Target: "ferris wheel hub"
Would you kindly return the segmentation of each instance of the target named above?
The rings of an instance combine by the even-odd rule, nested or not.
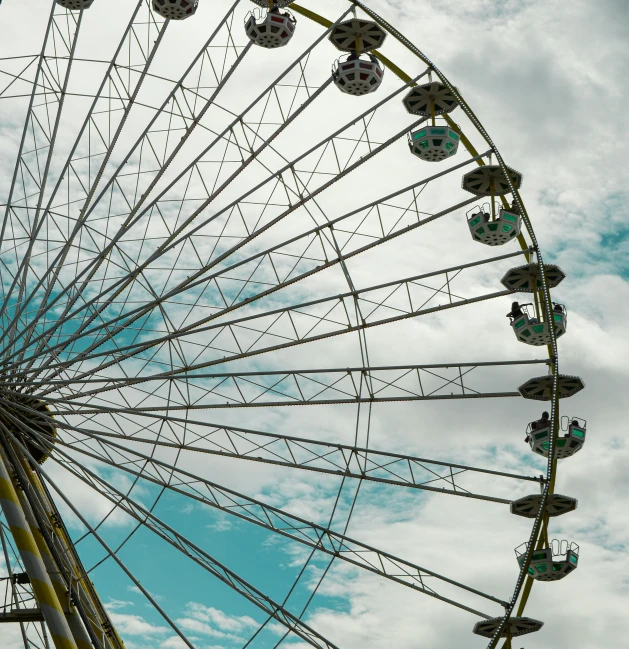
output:
[[[502,169],[499,165],[483,165],[463,176],[462,188],[471,193],[480,196],[503,196],[511,192],[509,182]],[[522,182],[522,174],[514,169],[506,167],[509,173],[510,179],[516,189],[520,189]]]
[[[509,635],[515,637],[535,632],[541,629],[544,624],[543,622],[527,617],[511,617],[503,629],[500,637],[506,637]],[[484,620],[477,623],[473,628],[473,632],[484,637],[493,637],[504,618],[498,617]]]
[[[540,291],[543,287],[539,264],[535,263],[531,263],[526,265],[516,267],[509,270],[500,281],[507,289],[520,292],[526,292],[533,293],[535,290]],[[566,276],[559,266],[552,264],[544,264],[544,275],[549,288],[555,288]]]
[[[557,494],[548,494],[544,510],[544,513],[550,517],[556,517],[575,510],[578,504],[577,499]],[[536,518],[540,510],[542,494],[533,494],[519,499],[512,502],[510,508],[512,514],[528,518]]]
[[[14,395],[9,397],[0,410],[0,420],[6,429],[21,441],[35,461],[41,464],[49,457],[51,449],[44,450],[45,441],[50,445],[54,444],[57,433],[48,406],[43,402],[35,397],[28,395]]]

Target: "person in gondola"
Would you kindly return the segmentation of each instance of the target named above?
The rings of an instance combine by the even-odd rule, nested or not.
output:
[[[515,301],[512,304],[510,312],[506,314],[506,317],[508,317],[514,320],[522,316],[523,312],[520,306],[519,302]]]
[[[531,430],[533,431],[544,428],[548,425],[549,421],[549,413],[545,411],[542,414],[541,419],[535,421],[531,423]],[[528,442],[530,441],[530,434],[527,434],[525,441]]]

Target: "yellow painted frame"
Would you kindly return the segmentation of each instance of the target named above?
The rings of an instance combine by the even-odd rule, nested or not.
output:
[[[376,22],[427,65],[434,70],[432,63],[418,52],[408,46],[409,41],[395,30],[391,30],[389,25],[374,12],[370,10],[357,0],[348,0],[353,4],[363,9]],[[405,72],[391,60],[377,50],[371,51],[382,63],[386,67],[405,83],[412,83],[412,77]],[[327,29],[332,25],[332,21],[300,5],[293,3],[291,9]],[[534,581],[531,577],[527,576],[526,581],[520,592],[521,597],[517,611],[517,616],[522,616]],[[545,514],[537,531],[535,548],[540,549],[547,538],[549,517]],[[542,275],[543,289],[541,296],[534,288],[534,297],[544,311],[548,311],[548,300],[544,300],[544,295],[550,296],[550,290],[546,278]],[[553,397],[554,422],[552,444],[553,449],[559,433],[559,398],[556,392]],[[521,208],[527,230],[533,241],[529,218],[517,188],[512,187],[512,193]],[[517,238],[528,262],[530,262],[530,249],[537,247],[528,243],[521,232]],[[553,458],[548,493],[553,494],[556,479],[557,467],[557,459]],[[471,156],[479,156],[477,151],[459,127],[461,131],[461,141]],[[551,343],[548,348],[551,371],[556,374],[555,354]],[[482,125],[467,103],[463,101],[468,113],[478,125]],[[457,126],[449,116],[445,113],[444,118],[450,126]],[[508,637],[503,645],[503,649],[507,649],[512,645]],[[498,638],[490,643],[489,649],[493,649],[498,642]],[[506,199],[502,195],[501,200],[504,207],[509,207]],[[530,561],[530,552],[528,560],[521,569],[526,570]],[[486,164],[480,157],[477,162],[480,166]],[[495,150],[493,142],[486,142]],[[443,75],[438,73],[439,77],[443,79]]]

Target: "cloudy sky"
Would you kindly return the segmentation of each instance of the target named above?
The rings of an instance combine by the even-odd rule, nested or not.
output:
[[[580,545],[580,568],[560,583],[535,584],[526,614],[545,622],[544,629],[513,644],[528,648],[626,646],[628,508],[626,465],[629,455],[624,428],[629,346],[621,330],[629,315],[626,165],[627,126],[621,111],[627,97],[629,5],[618,0],[563,2],[559,0],[371,1],[370,6],[414,42],[462,92],[510,165],[523,174],[522,195],[546,261],[559,264],[568,277],[552,294],[569,309],[568,333],[560,342],[560,371],[582,377],[587,389],[561,405],[561,414],[588,420],[588,442],[578,455],[560,462],[557,492],[579,499],[578,510],[551,522],[551,538],[572,540]],[[156,516],[295,614],[341,649],[485,647],[487,642],[470,632],[477,617],[322,554],[239,519],[173,493],[160,494],[156,486],[83,456],[89,469],[140,504],[154,508]],[[528,538],[530,522],[510,515],[506,505],[349,480],[263,464],[161,449],[155,456],[201,477],[268,503],[505,600],[510,597],[518,573],[513,549]],[[234,394],[197,380],[195,420],[346,444],[529,475],[546,471],[523,443],[525,425],[539,415],[539,404],[517,398],[312,406],[220,409]],[[284,637],[281,625],[267,622],[264,613],[146,530],[137,530],[130,518],[77,481],[52,460],[43,467],[91,524],[111,547],[125,543],[119,557],[197,649],[272,648]],[[504,297],[370,329],[366,335],[371,366],[542,359],[545,350],[517,344],[504,316],[512,297]],[[484,248],[468,237],[464,208],[347,261],[352,283],[360,289],[515,251],[516,247]],[[233,257],[237,262],[446,168],[413,159],[401,137],[321,197],[312,210],[301,209]],[[181,208],[185,217],[207,192],[198,176],[174,180],[224,126],[322,32],[301,17],[293,43],[273,53],[251,48],[217,101],[159,183],[173,201],[198,193]],[[140,590],[100,548],[63,501],[58,499],[88,569],[94,566],[93,579],[129,649],[178,649],[185,646]],[[362,99],[345,97],[328,87],[275,143],[285,159],[294,158],[402,86],[389,72],[379,92]],[[221,372],[361,367],[360,337],[352,333],[218,365]],[[169,27],[150,71],[177,80],[232,3],[202,0],[195,18]],[[0,57],[38,53],[50,6],[49,0],[5,0],[0,8]],[[130,0],[97,0],[85,16],[77,57],[108,62],[136,3]],[[366,144],[361,123],[347,129],[336,153],[348,164],[413,124],[398,95],[367,118],[373,143]],[[91,94],[106,71],[103,63],[77,63],[51,170],[57,177],[88,106],[77,94]],[[236,313],[247,316],[349,291],[347,280],[338,264]],[[5,203],[26,108],[24,96],[0,101],[0,204]],[[170,85],[154,77],[147,81],[104,177],[122,160]],[[126,238],[129,260],[145,260],[178,217],[175,208],[163,206],[161,223],[146,216]],[[501,273],[524,262],[518,256],[460,275],[451,291],[468,298],[500,290]],[[512,391],[528,378],[545,373],[542,365],[476,370],[470,385],[481,391]],[[460,189],[461,170],[427,185],[419,210],[432,215],[470,197]],[[248,167],[211,206],[218,213],[281,165],[280,154],[266,152],[263,165]],[[154,281],[164,290],[202,266],[183,244],[152,269]],[[468,476],[465,488],[509,499],[535,492],[536,484],[482,476]],[[187,399],[160,391],[150,395],[124,388],[94,404],[143,406]],[[325,41],[314,50],[305,73],[312,88],[324,84],[337,52]],[[169,306],[168,317],[174,330],[212,311],[197,290],[194,309],[184,299]],[[153,315],[119,337],[124,344],[144,342],[169,330],[167,320]],[[163,350],[148,363],[133,359],[98,376],[138,376],[173,362]],[[382,51],[413,77],[425,68],[389,37]],[[458,590],[434,586],[436,590],[487,614],[500,615],[501,606]],[[190,333],[184,351],[199,362],[219,362],[205,347],[209,333]],[[415,198],[411,190],[389,201],[381,216],[392,225]],[[335,20],[348,6],[341,0],[305,0],[303,5]],[[213,176],[218,161],[236,152],[227,147],[203,157],[204,180]],[[116,430],[157,435],[157,424],[129,418]],[[316,151],[298,170],[304,175],[333,163]],[[102,219],[104,206],[94,210],[94,233],[119,226],[119,218]],[[84,251],[75,249],[59,281],[70,283]],[[207,251],[215,234],[208,223],[195,240],[196,250]],[[151,161],[136,154],[129,165],[146,172],[138,185],[152,178]],[[234,32],[245,45],[240,23],[251,7],[243,0],[235,11]],[[276,206],[260,217],[264,223],[283,211],[287,197],[271,195]],[[482,152],[486,151],[458,110],[452,115]],[[242,207],[247,216],[270,191],[266,185]],[[393,317],[404,305],[394,299],[372,317]],[[269,279],[263,268],[245,291],[261,291]],[[105,271],[84,291],[92,297],[109,279]],[[95,417],[90,426],[111,431],[111,420]],[[295,649],[307,646],[290,634],[282,644]],[[221,166],[220,180],[237,168],[238,160]],[[7,628],[10,649],[19,646],[17,630]],[[237,294],[248,267],[226,291]],[[170,152],[174,144],[160,140],[158,121],[153,138]],[[45,266],[45,255],[33,260],[34,275]],[[448,166],[470,160],[462,149]],[[288,93],[300,75],[292,75],[280,93]],[[11,240],[1,252],[10,269]],[[17,63],[3,61],[0,70],[15,72]],[[294,94],[296,105],[307,100],[303,89]],[[260,132],[268,136],[274,127],[272,118]],[[310,190],[324,180],[312,173]],[[144,298],[136,287],[126,298]],[[142,231],[150,240],[137,250]],[[150,444],[130,447],[149,454]],[[87,384],[75,385],[76,400]],[[235,225],[229,236],[245,236]],[[347,229],[366,216],[360,211]],[[452,368],[439,374],[452,380]]]

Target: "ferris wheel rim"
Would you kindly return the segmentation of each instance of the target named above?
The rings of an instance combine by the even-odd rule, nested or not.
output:
[[[360,0],[348,0],[353,4],[359,7],[416,56],[434,70],[440,79],[457,99],[461,107],[495,154],[525,223],[538,260],[547,319],[552,322],[552,315],[549,283],[546,278],[542,254],[533,230],[531,222],[518,190],[514,184],[503,159],[491,138],[458,90],[433,62],[396,29]],[[541,505],[530,535],[525,560],[522,564],[511,601],[502,620],[498,625],[486,649],[494,649],[502,636],[521,593],[536,541],[541,531],[544,509],[548,496],[553,493],[557,472],[557,463],[554,454],[554,443],[557,437],[559,412],[559,393],[558,389],[559,369],[558,349],[556,331],[550,326],[551,341],[548,349],[549,359],[552,363],[553,393],[550,417],[555,434],[551,437],[546,476],[546,484],[542,493]],[[529,577],[524,594],[519,606],[517,616],[523,615],[533,581]],[[328,20],[320,16],[313,17],[311,11],[300,11],[301,7],[293,5],[293,9],[322,24]],[[410,78],[393,63],[385,59],[383,63],[401,78]]]
[[[546,308],[550,311],[550,296],[547,282],[544,273],[544,265],[530,221],[516,187],[511,186],[513,196],[521,208],[523,219],[527,227],[528,232],[533,242],[533,247],[537,255],[540,267],[540,271],[542,276],[542,283],[546,297],[545,304]],[[554,330],[551,327],[551,345],[554,351],[550,356],[555,384],[557,384],[557,377],[559,376],[556,338]],[[543,498],[546,498],[549,493],[552,493],[556,472],[556,468],[550,458],[547,473],[547,485],[544,492]],[[378,22],[383,23],[386,27],[388,33],[397,37],[401,36],[395,29],[383,20],[360,2],[353,2],[364,10]],[[511,609],[504,618],[505,625],[512,611],[519,592],[523,585],[523,575],[525,574],[526,566],[521,571],[511,607]],[[509,180],[510,176],[506,172],[506,167],[498,151],[492,141],[489,138],[488,142],[492,151],[496,156],[500,165],[505,173],[505,175]],[[432,68],[448,86],[449,83],[437,68],[436,69],[429,59],[423,60],[423,55],[413,52]],[[553,401],[552,413],[553,418],[558,411],[558,392],[555,388],[555,395]],[[534,525],[534,532],[531,536],[531,542],[536,529],[535,525],[539,526],[541,519],[541,513]],[[395,64],[391,63],[387,65],[386,60],[382,62],[395,72]],[[302,13],[297,5],[292,5],[292,9],[299,13]],[[459,94],[458,96],[462,107],[467,105]],[[476,118],[469,108],[471,114],[470,118],[476,125]],[[481,135],[486,132],[479,121]],[[492,640],[489,647],[494,647],[496,643]],[[457,92],[455,88],[451,87],[451,92]],[[498,634],[503,630],[500,628],[495,632]],[[320,20],[315,19],[315,22],[322,24]],[[552,451],[549,457],[553,458]],[[533,543],[529,543],[530,547],[532,548]]]

